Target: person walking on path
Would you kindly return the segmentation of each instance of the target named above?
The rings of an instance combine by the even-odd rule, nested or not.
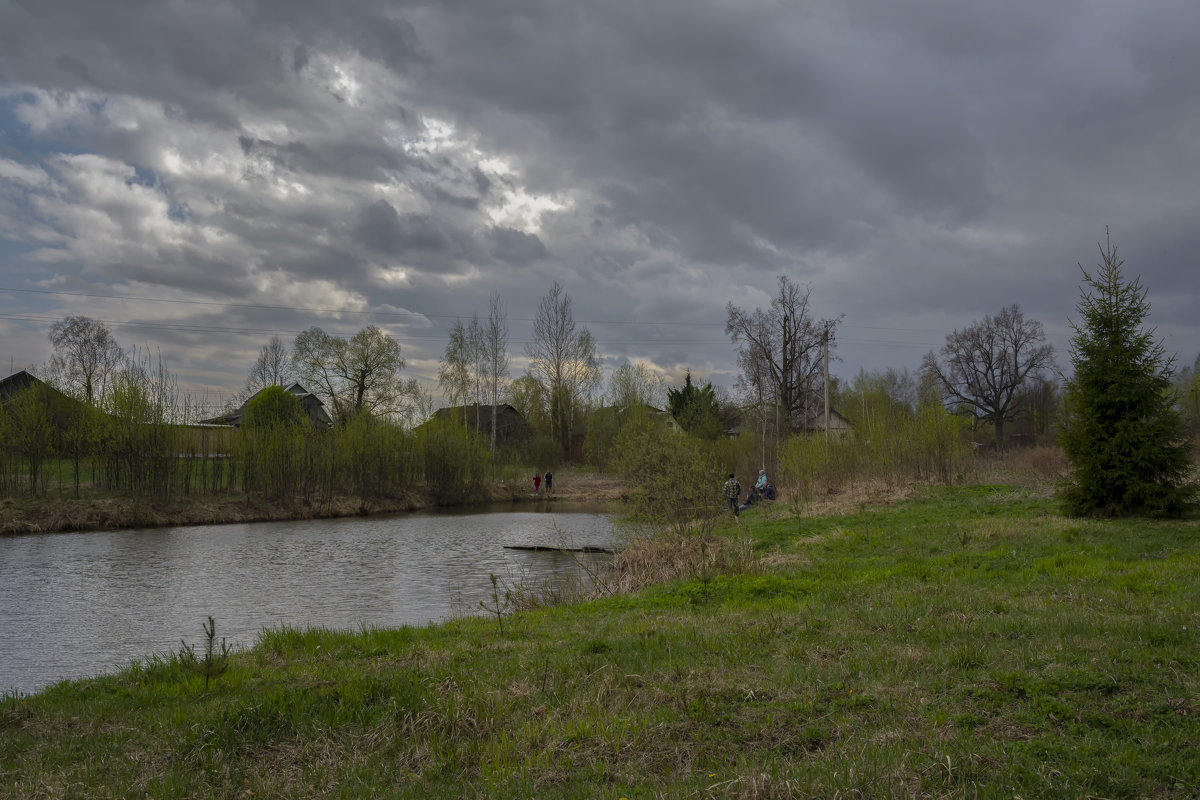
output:
[[[740,483],[736,480],[735,473],[730,473],[728,479],[724,485],[724,492],[728,505],[730,511],[737,517],[739,513],[739,499],[741,488]]]
[[[533,477],[533,482],[535,495],[538,495],[542,478],[540,474],[535,474]]]
[[[549,469],[544,475],[544,483],[547,490],[548,497],[552,490],[553,474]]]

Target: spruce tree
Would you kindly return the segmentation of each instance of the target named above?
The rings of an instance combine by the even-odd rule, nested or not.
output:
[[[1092,275],[1080,265],[1084,281],[1077,309],[1080,321],[1070,323],[1074,333],[1071,350],[1074,374],[1067,385],[1067,406],[1061,441],[1074,473],[1061,492],[1069,514],[1111,516],[1132,514],[1177,515],[1194,502],[1197,487],[1189,480],[1192,464],[1182,418],[1174,406],[1171,359],[1166,357],[1161,343],[1142,325],[1150,310],[1140,279],[1126,280],[1121,271],[1123,264],[1107,237],[1097,271]]]
[[[715,439],[721,431],[720,405],[716,398],[715,391],[710,381],[702,387],[693,384],[689,370],[685,376],[685,385],[679,389],[668,388],[668,412],[684,430],[702,438]]]

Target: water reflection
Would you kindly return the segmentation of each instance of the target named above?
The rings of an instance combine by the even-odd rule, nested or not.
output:
[[[182,638],[193,644],[202,638],[201,623],[210,613],[217,621],[218,635],[241,647],[253,644],[262,628],[278,626],[350,628],[420,624],[478,611],[478,604],[492,592],[488,574],[537,580],[560,578],[579,569],[577,559],[602,557],[504,549],[506,545],[607,546],[614,536],[609,516],[598,512],[564,513],[557,509],[499,513],[448,513],[33,536],[0,539],[0,690],[36,691],[55,681],[111,671],[152,654],[178,650]]]

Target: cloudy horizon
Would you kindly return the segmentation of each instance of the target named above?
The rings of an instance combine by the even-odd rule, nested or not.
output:
[[[1200,162],[1200,7],[1182,0],[1030,2],[975,8],[942,0],[741,3],[505,0],[493,3],[269,0],[143,3],[132,0],[0,0],[0,357],[17,369],[47,361],[51,322],[76,313],[107,322],[121,343],[159,354],[187,393],[231,397],[271,334],[287,340],[314,324],[343,337],[377,324],[402,343],[407,369],[437,394],[436,368],[454,320],[487,315],[489,293],[498,291],[508,313],[514,378],[521,375],[535,307],[555,280],[572,296],[576,321],[594,334],[607,373],[627,360],[648,363],[676,386],[686,372],[732,389],[736,350],[724,333],[725,306],[766,307],[781,274],[810,287],[817,317],[842,317],[832,372],[847,381],[862,368],[911,371],[952,332],[1014,303],[1044,326],[1064,370],[1082,267],[1092,269],[1107,231],[1149,293],[1152,326],[1184,366],[1200,352],[1200,282],[1195,277],[1200,195],[1193,187]]]

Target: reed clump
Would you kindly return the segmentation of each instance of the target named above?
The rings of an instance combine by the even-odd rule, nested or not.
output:
[[[665,532],[658,535],[637,537],[628,543],[613,559],[608,569],[600,572],[593,591],[594,596],[634,593],[652,585],[714,575],[757,574],[761,572],[750,537],[736,535],[720,536],[709,534],[689,535]]]

